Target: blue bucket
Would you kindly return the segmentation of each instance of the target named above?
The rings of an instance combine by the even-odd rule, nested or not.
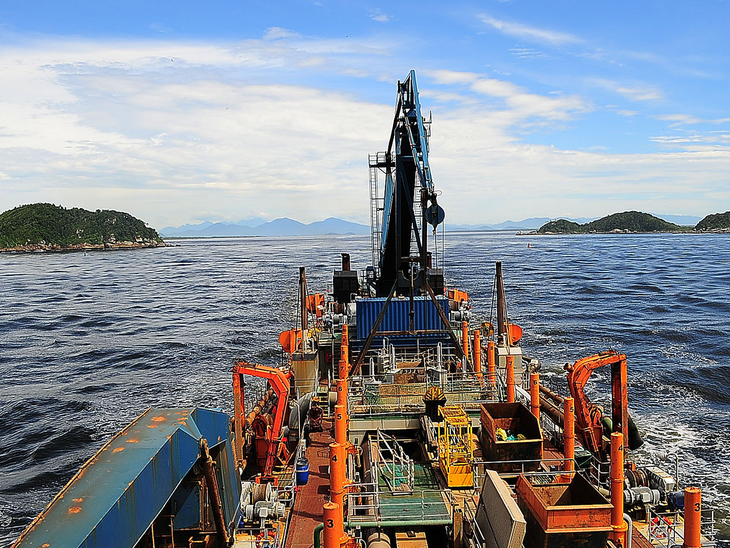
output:
[[[310,470],[309,466],[309,462],[307,458],[303,457],[296,461],[296,481],[298,485],[306,485],[308,482]]]

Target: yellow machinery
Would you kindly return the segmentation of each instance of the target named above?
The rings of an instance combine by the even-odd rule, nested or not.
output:
[[[439,460],[440,469],[447,481],[448,487],[453,488],[472,488],[474,483],[473,470],[474,458],[473,454],[472,431],[471,421],[462,407],[458,406],[444,406],[439,408],[439,414],[443,419],[439,424],[438,434]]]

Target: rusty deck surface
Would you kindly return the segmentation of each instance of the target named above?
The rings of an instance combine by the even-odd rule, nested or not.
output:
[[[317,525],[323,522],[323,504],[329,500],[329,444],[334,441],[330,435],[331,420],[323,419],[323,432],[311,433],[311,443],[306,452],[310,468],[309,480],[307,484],[299,487],[294,506],[286,542],[285,548],[311,548],[314,543],[314,531]]]

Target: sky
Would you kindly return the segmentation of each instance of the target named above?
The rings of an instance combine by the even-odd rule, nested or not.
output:
[[[627,210],[699,216],[730,210],[730,74],[729,3],[723,0],[582,2],[563,0],[404,1],[395,3],[365,1],[151,0],[3,0],[0,4],[0,212],[25,203],[50,202],[68,207],[124,210],[159,228],[199,222],[288,217],[307,223],[332,216],[369,224],[367,154],[385,150],[392,122],[397,81],[416,69],[423,112],[432,116],[429,162],[448,224],[490,224],[533,217],[596,217]]]

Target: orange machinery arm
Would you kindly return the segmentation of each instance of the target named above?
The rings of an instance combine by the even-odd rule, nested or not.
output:
[[[590,376],[595,369],[606,366],[611,365],[612,403],[612,412],[613,432],[622,432],[624,440],[628,440],[627,371],[626,356],[613,350],[609,351],[583,358],[566,367],[568,372],[567,376],[568,388],[575,402],[576,417],[582,438],[588,449],[595,454],[602,453],[602,437],[603,431],[600,414],[584,393],[584,389]]]
[[[243,385],[243,375],[247,375],[267,379],[277,398],[276,409],[274,423],[269,432],[269,445],[267,453],[264,475],[270,475],[273,469],[278,443],[282,429],[289,396],[291,372],[286,373],[277,368],[244,362],[240,362],[233,367],[234,405],[234,427],[236,439],[236,458],[240,461],[243,456],[243,432],[245,421],[245,409]]]

